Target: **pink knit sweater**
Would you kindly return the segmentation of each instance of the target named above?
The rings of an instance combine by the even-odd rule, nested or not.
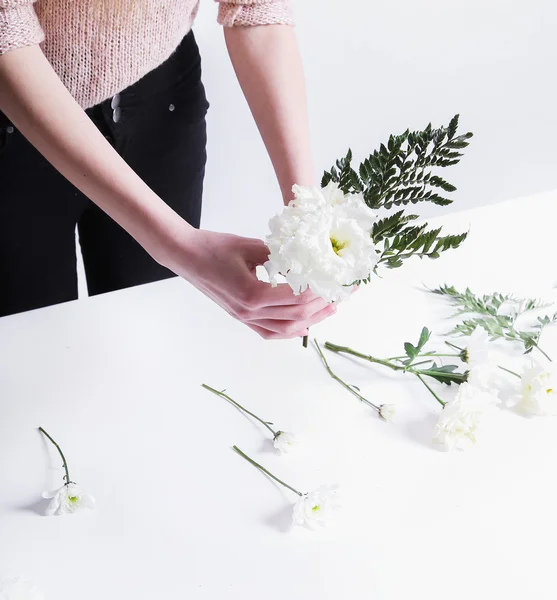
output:
[[[84,109],[99,103],[134,83],[169,57],[192,26],[198,7],[199,0],[37,0],[0,0],[0,55],[18,47],[42,43],[42,49],[58,75],[73,96]],[[215,0],[219,3],[218,22],[226,26],[272,24],[292,24],[288,0]]]

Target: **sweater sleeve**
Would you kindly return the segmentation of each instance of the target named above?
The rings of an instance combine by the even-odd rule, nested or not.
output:
[[[38,44],[44,40],[44,34],[36,14],[32,5],[35,0],[0,0],[0,55],[17,48],[30,45]]]
[[[218,22],[222,25],[229,27],[234,26],[245,26],[277,24],[293,25],[293,20],[289,0],[216,0],[219,4]]]

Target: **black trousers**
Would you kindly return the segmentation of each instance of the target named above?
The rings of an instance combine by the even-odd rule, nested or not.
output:
[[[172,277],[173,273],[155,262],[134,239],[54,169],[0,112],[0,317],[77,298],[75,231],[77,225],[84,264],[89,295],[94,295]],[[200,56],[192,31],[167,61],[118,95],[88,110],[87,114],[131,168],[169,205],[195,228],[200,224],[202,191],[206,159],[206,114],[208,106],[201,78]]]

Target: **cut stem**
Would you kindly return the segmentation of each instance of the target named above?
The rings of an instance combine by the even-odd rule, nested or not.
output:
[[[513,371],[502,366],[498,365],[499,368],[504,371],[520,379],[521,379],[521,375]]]
[[[439,403],[444,407],[447,403],[441,399],[433,390],[427,383],[419,373],[414,373],[418,378],[430,392]]]
[[[315,346],[323,362],[325,367],[329,373],[332,378],[338,382],[360,400],[374,409],[378,412],[380,412],[380,408],[357,392],[354,388],[345,382],[333,372],[329,365],[327,360],[319,345],[318,341],[314,339]]]
[[[56,441],[41,427],[38,427],[39,431],[45,435],[56,448],[60,455],[62,459],[65,472],[66,485],[73,483],[70,479],[68,465],[64,455],[60,447]]]
[[[308,347],[309,335],[307,335],[303,337],[303,347],[306,348]]]
[[[551,362],[553,362],[550,356],[543,350],[541,348],[539,345],[535,344],[536,349],[540,352]]]
[[[416,355],[416,358],[425,358],[432,357],[430,358],[443,357],[454,357],[452,358],[460,357],[460,354],[451,354],[431,353],[427,353],[423,354]],[[396,360],[408,359],[408,355],[402,355],[400,356],[396,356],[385,359],[389,361]]]
[[[236,446],[233,446],[234,451],[238,453],[241,456],[247,461],[261,471],[286,488],[297,494],[299,496],[304,496],[304,494],[299,491],[281,480],[254,460],[247,455]]]
[[[205,384],[202,384],[202,387],[225,399],[242,411],[255,419],[263,425],[276,437],[278,433],[265,421],[241,405],[226,394],[211,387]]]

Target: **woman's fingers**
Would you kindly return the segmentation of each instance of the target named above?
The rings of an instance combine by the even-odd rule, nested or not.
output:
[[[273,332],[285,337],[292,337],[298,335],[304,336],[306,330],[322,321],[336,312],[336,307],[333,305],[329,305],[324,308],[303,321],[270,319],[263,319],[250,321],[247,325],[254,325],[268,331]]]
[[[267,306],[253,311],[252,317],[248,320],[253,321],[265,319],[291,321],[304,321],[310,318],[317,313],[331,305],[320,298],[314,300],[305,304],[295,305],[271,306]]]
[[[262,308],[270,306],[276,306],[297,305],[306,304],[320,298],[314,293],[308,289],[299,295],[295,295],[290,286],[286,284],[280,284],[274,287],[267,283],[257,280],[249,286],[249,291],[245,299],[245,303],[252,308]]]

